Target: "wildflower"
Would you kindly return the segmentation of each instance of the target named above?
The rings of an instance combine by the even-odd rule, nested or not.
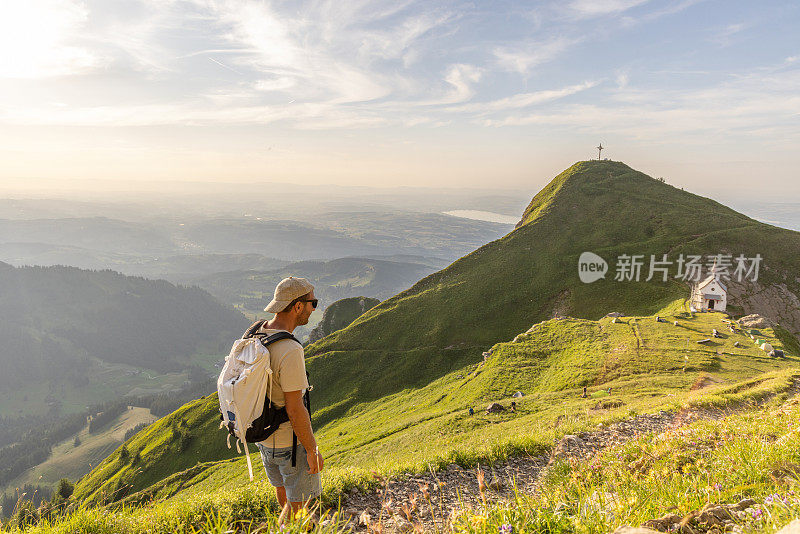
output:
[[[413,513],[416,506],[416,494],[413,500],[409,503],[402,503],[401,509],[407,520],[411,523]]]
[[[504,524],[499,527],[498,534],[513,534],[513,526],[509,524]]]
[[[429,486],[426,482],[426,484],[418,484],[420,491],[422,495],[426,500],[429,499]]]
[[[753,519],[757,519],[761,517],[763,515],[763,511],[760,509],[754,509],[752,513],[752,515]]]
[[[478,468],[477,471],[477,479],[482,500],[485,504],[486,499],[485,498],[485,492],[486,488],[485,481],[485,477],[484,473],[482,469]]]
[[[477,525],[480,524],[485,523],[487,519],[485,515],[481,515],[477,514],[479,515],[473,515],[470,519],[471,522]]]
[[[775,493],[766,497],[764,501],[766,505],[778,504],[782,504],[787,505],[789,500],[788,497],[784,497],[777,493]]]
[[[720,483],[715,483],[713,486],[714,490],[719,492],[720,490],[721,492],[722,487]]]

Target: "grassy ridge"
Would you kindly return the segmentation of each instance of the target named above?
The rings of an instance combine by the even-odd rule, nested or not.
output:
[[[578,319],[550,320],[537,325],[512,341],[496,344],[486,362],[470,364],[431,383],[366,404],[346,418],[332,422],[317,432],[321,449],[327,456],[326,496],[333,503],[341,489],[365,482],[371,469],[384,473],[425,470],[428,464],[444,465],[455,461],[467,465],[520,452],[537,453],[549,447],[557,436],[640,413],[690,404],[736,402],[786,388],[788,378],[800,368],[800,355],[789,352],[786,360],[770,359],[743,333],[726,335],[707,346],[695,342],[709,336],[712,329],[727,332],[724,314],[690,314],[681,300],[658,313],[669,322],[657,322],[654,316],[625,317],[614,324],[610,318],[593,321]],[[142,447],[144,465],[120,467],[120,460],[114,456],[78,484],[77,495],[98,499],[116,486],[131,485],[131,492],[156,484],[128,500],[137,504],[155,499],[179,500],[246,483],[246,470],[241,456],[234,461],[213,462],[195,466],[193,460],[207,460],[219,453],[232,454],[224,448],[224,433],[201,421],[216,409],[216,399],[212,396],[189,405],[127,443],[131,454]],[[197,447],[205,453],[203,457],[174,454],[175,444],[168,444],[175,418],[203,425]],[[518,414],[481,414],[484,405],[496,400],[507,405],[517,389],[527,396],[518,400]],[[580,392],[583,385],[599,395],[611,386],[611,397],[581,399]],[[177,473],[161,482],[143,476],[139,468],[148,473]],[[760,331],[770,343],[784,347],[770,328]],[[559,416],[567,416],[562,425],[553,425]],[[469,417],[467,407],[474,407],[478,414]],[[692,390],[700,382],[704,388]]]
[[[319,434],[335,462],[381,469],[398,462],[418,458],[421,464],[438,457],[441,461],[458,458],[477,448],[475,443],[515,449],[530,441],[532,428],[549,428],[554,420],[565,414],[587,421],[609,416],[597,399],[582,399],[579,395],[582,387],[587,385],[590,393],[612,387],[615,414],[640,412],[690,401],[695,394],[689,390],[699,381],[708,383],[703,395],[722,395],[716,400],[723,401],[731,384],[765,373],[780,373],[798,368],[800,355],[792,354],[785,360],[770,359],[743,333],[726,335],[708,345],[695,342],[710,336],[711,329],[727,332],[722,314],[698,314],[693,316],[672,306],[673,314],[659,313],[670,322],[656,322],[654,316],[624,318],[616,324],[609,318],[594,321],[571,319],[545,321],[513,341],[496,344],[486,362],[469,365],[419,389],[412,389],[360,406],[359,410],[322,428]],[[468,416],[467,407],[473,407],[479,412],[491,401],[509,402],[515,390],[525,393],[516,415]],[[771,330],[761,330],[773,342],[781,344]]]

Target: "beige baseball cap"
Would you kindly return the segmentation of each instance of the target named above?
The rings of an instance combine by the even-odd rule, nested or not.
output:
[[[289,277],[284,279],[276,286],[273,299],[263,310],[267,312],[276,313],[283,311],[293,300],[309,293],[314,290],[314,286],[305,278],[293,277]]]

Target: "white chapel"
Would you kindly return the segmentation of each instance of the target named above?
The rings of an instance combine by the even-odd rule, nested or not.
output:
[[[727,302],[727,288],[720,280],[720,275],[717,273],[716,264],[712,268],[710,276],[702,281],[695,284],[692,290],[691,300],[691,304],[694,309],[698,311],[725,311]]]

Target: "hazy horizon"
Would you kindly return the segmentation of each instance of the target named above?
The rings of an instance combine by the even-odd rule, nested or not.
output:
[[[509,217],[520,217],[533,196],[547,183],[549,179],[532,189],[504,189],[391,186],[376,187],[327,184],[319,186],[302,184],[274,183],[235,184],[212,182],[137,182],[138,189],[128,191],[78,187],[13,194],[0,183],[0,219],[27,219],[85,217],[102,217],[130,221],[150,219],[212,218],[254,218],[268,220],[315,220],[320,214],[370,212],[404,212],[435,213],[493,222],[510,222]],[[758,198],[751,195],[733,195],[724,190],[704,193],[687,188],[688,192],[708,197],[757,220],[800,232],[800,198]],[[284,198],[301,198],[301,205],[285,203]],[[486,212],[484,218],[474,212]],[[253,204],[254,198],[261,198],[260,202]],[[264,187],[260,192],[253,187]]]

